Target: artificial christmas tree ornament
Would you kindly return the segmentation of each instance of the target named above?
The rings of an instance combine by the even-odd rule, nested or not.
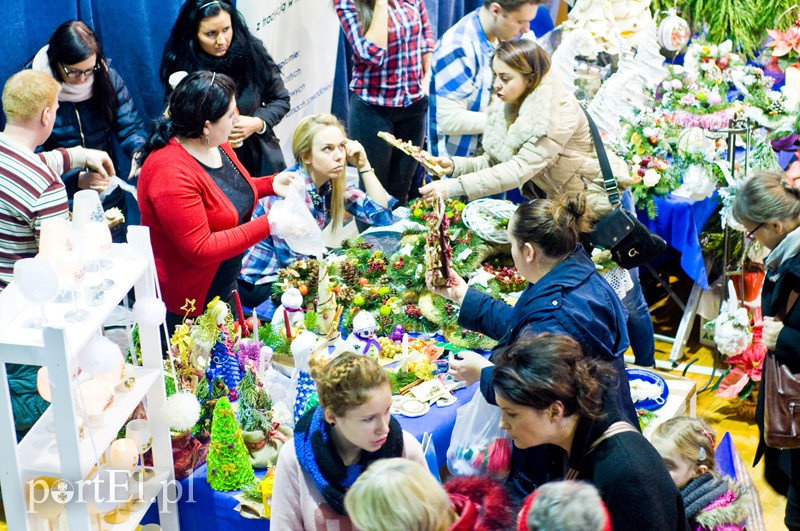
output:
[[[670,52],[677,52],[687,45],[691,36],[691,31],[689,25],[686,20],[678,16],[674,8],[667,11],[667,16],[661,20],[658,26],[658,35],[659,43],[662,48]]]
[[[310,375],[310,368],[309,364],[311,356],[317,343],[317,335],[307,331],[300,334],[292,343],[291,350],[295,363],[295,368],[291,379],[295,382],[296,390],[294,408],[294,422],[297,422],[304,412],[306,408],[306,403],[310,398],[316,394],[316,386]]]
[[[331,330],[338,327],[338,320],[333,319],[337,313],[337,300],[336,295],[330,288],[330,277],[328,269],[328,263],[324,260],[320,260],[319,264],[318,283],[318,293],[317,298],[316,311],[319,316],[318,324],[319,332],[324,335],[328,335]],[[344,264],[350,265],[346,261]],[[353,286],[356,284],[349,284],[348,285]]]
[[[439,194],[433,201],[433,210],[426,220],[426,224],[429,230],[425,240],[425,262],[427,271],[432,274],[432,285],[437,286],[445,286],[450,280],[450,262],[452,251],[447,231],[449,220],[445,213],[444,201]]]
[[[368,356],[376,360],[380,356],[381,346],[375,337],[375,333],[378,327],[377,323],[373,315],[369,312],[365,311],[360,311],[353,319],[353,331],[348,337],[346,341],[356,354]]]
[[[220,491],[238,490],[253,481],[254,473],[242,435],[242,430],[237,422],[229,400],[224,397],[218,400],[214,409],[210,443],[207,461],[208,465],[207,480],[212,489]]]

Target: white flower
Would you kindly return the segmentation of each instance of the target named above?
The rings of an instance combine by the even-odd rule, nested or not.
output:
[[[643,128],[642,133],[647,137],[654,137],[658,136],[658,132],[659,132],[656,128],[650,127],[647,127]]]
[[[634,165],[638,165],[640,164],[642,159],[640,155],[636,154],[634,154],[631,159],[631,161]]]
[[[648,187],[652,187],[658,184],[660,178],[660,174],[655,170],[651,168],[645,171],[643,178],[643,183]]]

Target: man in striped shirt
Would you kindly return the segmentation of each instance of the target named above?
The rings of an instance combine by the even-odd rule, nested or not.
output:
[[[40,71],[26,70],[13,75],[6,83],[2,93],[2,102],[7,121],[6,128],[0,135],[0,291],[13,279],[13,269],[15,261],[37,255],[41,220],[51,217],[67,217],[68,203],[64,186],[59,176],[73,167],[90,167],[106,178],[114,172],[110,158],[105,152],[78,147],[35,154],[34,150],[50,136],[56,116],[60,84],[51,76]]]
[[[445,32],[436,45],[433,60],[433,84],[430,97],[430,145],[432,153],[439,156],[453,156],[472,157],[478,154],[480,136],[484,129],[487,117],[483,111],[489,104],[493,76],[491,62],[495,47],[499,41],[515,39],[529,31],[530,23],[536,16],[539,0],[484,0],[482,7],[466,16]]]

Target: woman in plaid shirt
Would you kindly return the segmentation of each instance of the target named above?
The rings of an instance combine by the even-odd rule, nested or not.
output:
[[[434,41],[428,20],[424,0],[335,0],[335,7],[345,34],[353,50],[353,68],[350,92],[349,130],[353,138],[361,143],[374,164],[376,175],[386,190],[402,204],[407,202],[418,162],[397,151],[376,136],[379,131],[385,131],[419,146],[423,141],[428,102],[427,92]]]
[[[393,220],[391,208],[397,201],[384,190],[359,141],[348,140],[343,126],[336,117],[330,114],[306,116],[298,125],[293,135],[292,143],[293,153],[296,163],[279,175],[288,174],[304,182],[305,202],[321,229],[330,223],[334,232],[341,226],[346,212],[365,223],[381,226],[391,224]],[[308,257],[293,251],[282,237],[271,234],[246,252],[238,282],[238,288],[243,304],[254,308],[271,296],[271,285],[277,278],[277,271],[294,262]],[[347,163],[356,167],[366,192],[354,187],[347,187],[345,171]],[[265,198],[259,201],[252,215],[253,219],[267,215],[275,201]]]

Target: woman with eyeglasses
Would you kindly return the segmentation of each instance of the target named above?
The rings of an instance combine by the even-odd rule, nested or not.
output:
[[[231,303],[244,252],[271,234],[268,216],[250,220],[258,199],[271,195],[284,196],[293,178],[290,174],[283,173],[273,177],[252,178],[230,146],[228,140],[239,118],[236,108],[235,84],[228,76],[205,71],[197,71],[185,77],[171,94],[167,114],[156,121],[152,132],[138,157],[142,165],[138,193],[143,225],[148,225],[163,299],[166,305],[168,329],[171,333],[184,317],[200,315],[211,300],[218,296],[224,301]]]
[[[60,25],[51,36],[49,43],[34,56],[31,68],[51,74],[61,85],[57,115],[52,133],[43,146],[45,150],[77,146],[105,151],[111,156],[118,174],[127,171],[128,178],[135,176],[139,167],[127,160],[120,160],[115,157],[115,145],[120,146],[127,157],[133,158],[134,153],[145,143],[146,133],[133,101],[121,77],[108,63],[95,33],[83,21],[71,20]],[[70,201],[78,189],[93,189],[102,193],[108,186],[108,179],[97,173],[76,172],[66,174],[63,178]],[[103,198],[103,209],[117,207],[127,215],[124,192],[116,188]],[[112,231],[115,242],[125,241],[125,223],[113,227]]]
[[[627,420],[638,429],[638,419],[631,397],[623,357],[630,343],[625,325],[626,317],[622,304],[607,281],[601,277],[590,257],[579,243],[579,235],[588,227],[586,199],[583,194],[567,194],[556,200],[540,199],[519,205],[507,226],[514,266],[529,283],[513,307],[467,285],[454,271],[450,271],[451,284],[445,288],[432,286],[428,272],[428,289],[459,304],[461,308],[458,323],[465,328],[481,332],[499,341],[492,353],[513,343],[525,334],[547,332],[567,335],[579,342],[586,356],[608,361],[616,371],[619,383],[615,391],[617,405]],[[546,479],[543,448],[535,447],[521,452],[515,449],[512,455],[512,470],[508,479],[513,491],[521,499]],[[495,397],[491,386],[493,363],[475,352],[461,352],[460,357],[449,360],[450,372],[455,378],[470,383],[480,381],[481,391],[490,403],[494,403]]]
[[[765,172],[756,174],[745,182],[734,198],[731,211],[734,218],[743,226],[748,238],[757,242],[771,251],[764,260],[767,271],[762,291],[761,308],[763,315],[763,341],[769,350],[766,356],[774,356],[794,373],[800,373],[800,305],[797,301],[800,290],[800,190],[781,172]],[[778,492],[787,497],[785,520],[786,527],[794,531],[800,529],[800,450],[783,450],[767,447],[764,440],[764,393],[759,393],[756,414],[756,421],[761,435],[755,461],[765,458],[765,479]]]
[[[419,189],[426,198],[439,193],[447,197],[466,195],[470,200],[518,188],[526,196],[556,199],[567,193],[586,193],[587,218],[593,223],[611,211],[588,120],[575,96],[562,85],[555,72],[551,71],[550,56],[532,40],[502,41],[495,50],[493,61],[495,101],[490,104],[488,121],[482,138],[483,156],[440,158],[440,163],[455,177],[432,182]],[[633,287],[622,300],[629,313],[627,328],[637,365],[652,366],[656,363],[653,324],[639,281],[638,268],[630,271]],[[627,165],[610,150],[606,150],[612,171],[621,192],[629,187],[631,179]],[[627,190],[622,197],[623,205],[633,211],[633,199]]]
[[[258,176],[274,174],[286,168],[285,161],[273,129],[290,110],[290,98],[282,80],[279,69],[260,40],[250,33],[242,16],[231,3],[225,0],[187,0],[180,11],[164,49],[160,70],[161,80],[167,94],[171,91],[170,78],[177,72],[190,72],[204,70],[225,74],[235,81],[239,119],[232,130],[230,141],[239,159],[250,174]]]

